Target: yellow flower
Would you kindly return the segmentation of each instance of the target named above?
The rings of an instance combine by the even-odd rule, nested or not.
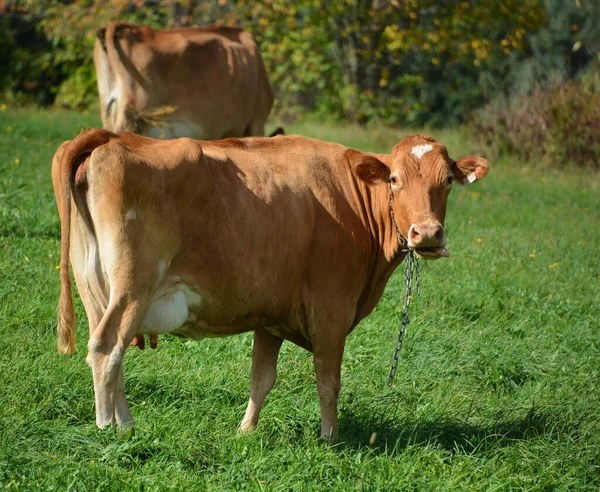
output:
[[[0,110],[3,111],[5,111],[7,109],[7,105],[4,103],[0,106]]]
[[[61,269],[60,268],[60,265],[56,265],[55,268],[57,270]]]
[[[559,266],[559,263],[555,262],[555,263],[548,266],[550,267],[548,268],[553,269]]]
[[[536,253],[535,250],[529,255],[531,257],[529,258],[533,258],[532,259],[536,257]]]
[[[14,164],[17,165],[20,163],[20,159],[19,158],[15,158],[17,159],[14,159]]]
[[[478,237],[476,240],[477,243],[480,244],[482,243],[482,238]]]
[[[12,128],[13,127],[10,126],[6,127],[6,132],[12,132]]]

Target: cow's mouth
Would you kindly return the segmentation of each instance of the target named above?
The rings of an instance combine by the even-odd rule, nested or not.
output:
[[[450,253],[448,249],[444,246],[440,247],[418,248],[413,249],[416,253],[418,258],[427,259],[437,259],[443,257],[449,257]]]

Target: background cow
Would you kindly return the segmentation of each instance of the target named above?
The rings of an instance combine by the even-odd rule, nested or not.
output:
[[[126,130],[157,138],[190,137],[205,139],[216,139],[239,136],[263,136],[267,118],[273,105],[273,94],[261,56],[251,34],[235,27],[184,28],[168,30],[158,30],[148,27],[114,22],[97,32],[94,55],[103,127],[114,132]]]
[[[74,351],[74,314],[68,266],[70,256],[76,282],[90,322],[89,361],[93,371],[97,425],[101,428],[111,424],[133,425],[133,419],[125,399],[122,360],[126,347],[137,333],[170,333],[195,339],[254,331],[250,400],[240,429],[249,430],[257,424],[262,403],[275,382],[278,352],[284,339],[313,352],[322,420],[321,435],[333,438],[337,435],[337,404],[340,387],[340,369],[346,336],[376,305],[391,274],[404,258],[408,246],[427,258],[448,256],[444,227],[447,200],[454,179],[465,184],[485,177],[488,162],[475,156],[451,160],[444,146],[425,134],[408,137],[394,147],[391,155],[368,154],[335,144],[297,136],[201,142],[188,139],[158,141],[128,133],[117,135],[104,130],[91,130],[60,146],[53,160],[52,177],[61,220],[61,296],[58,313],[58,350],[67,353]]]

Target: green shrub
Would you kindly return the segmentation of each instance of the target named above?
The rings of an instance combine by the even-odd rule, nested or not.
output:
[[[55,103],[66,108],[77,109],[84,109],[98,104],[98,99],[95,70],[93,65],[89,64],[83,64],[77,68],[73,72],[60,86],[56,95]]]
[[[551,166],[566,167],[572,165],[600,169],[600,92],[598,88],[598,71],[596,70],[587,75],[584,80],[570,81],[544,88],[537,88],[531,95],[515,99],[508,103],[502,98],[474,113],[470,125],[478,138],[485,143],[492,153],[509,153],[530,161],[540,161]]]

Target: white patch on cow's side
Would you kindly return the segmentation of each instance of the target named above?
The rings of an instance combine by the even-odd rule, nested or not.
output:
[[[418,145],[413,147],[411,151],[411,154],[416,156],[417,158],[421,159],[422,156],[433,149],[432,145],[428,144],[424,145]]]
[[[126,213],[126,220],[134,220],[136,217],[136,213],[134,209],[129,209]]]
[[[185,283],[178,281],[176,286],[163,293],[151,301],[142,324],[142,333],[156,334],[169,333],[177,331],[186,323],[195,319],[194,314],[189,311],[190,306],[196,308],[200,307],[203,301],[202,296]],[[168,269],[169,263],[166,259],[159,263],[159,276],[164,277],[164,273]]]
[[[474,172],[471,172],[470,174],[465,177],[464,181],[463,181],[465,185],[468,185],[474,182],[477,178]]]
[[[188,317],[189,312],[187,300],[185,294],[179,290],[173,290],[152,301],[145,316],[142,326],[142,333],[159,334],[168,333],[178,329],[184,324]]]
[[[201,295],[191,289],[187,284],[182,283],[178,285],[178,289],[185,295],[188,305],[189,306],[200,306],[202,303],[202,299]]]

